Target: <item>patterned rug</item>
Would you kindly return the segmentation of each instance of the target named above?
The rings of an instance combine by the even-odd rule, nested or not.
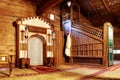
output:
[[[45,73],[52,72],[59,71],[61,70],[54,67],[41,66],[32,66],[31,69],[38,72],[39,73]]]
[[[71,64],[73,65],[60,65],[55,67],[39,66],[32,66],[31,69],[22,69],[14,68],[13,71],[13,75],[15,76],[11,77],[9,77],[6,75],[10,73],[9,72],[8,70],[4,70],[4,69],[0,71],[0,80],[120,80],[120,75],[119,77],[120,71],[120,64],[109,67],[105,68],[105,67],[96,66],[80,65],[75,65]]]
[[[25,69],[14,68],[12,72],[13,75],[17,77],[23,76],[27,76],[38,75],[40,74],[53,72],[60,71],[60,69],[54,67],[40,66],[32,66],[31,69],[27,69],[23,68]],[[7,68],[4,68],[0,69],[0,78],[9,77],[9,69]]]

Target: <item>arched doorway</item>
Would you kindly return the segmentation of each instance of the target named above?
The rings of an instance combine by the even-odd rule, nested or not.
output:
[[[32,37],[36,37],[40,39],[41,39],[41,40],[43,43],[43,65],[46,65],[47,58],[46,54],[48,53],[46,53],[47,49],[46,51],[47,46],[45,45],[49,42],[47,41],[46,40],[48,34],[47,31],[51,31],[51,27],[55,26],[54,25],[50,23],[47,22],[46,19],[42,18],[39,16],[34,16],[32,17],[21,18],[17,19],[14,23],[13,21],[13,26],[15,26],[16,30],[16,50],[15,61],[15,65],[16,67],[20,67],[21,65],[24,61],[25,60],[29,60],[27,59],[29,54],[28,49],[29,49],[27,45],[29,45],[28,42],[28,40]],[[29,63],[29,61],[26,62]],[[27,28],[28,30],[25,29]],[[29,32],[29,36],[28,34]],[[24,55],[23,54],[24,51]],[[34,52],[33,54],[35,54]],[[22,54],[23,56],[21,56]],[[36,23],[38,24],[35,24]]]
[[[43,44],[45,44],[43,40],[43,37],[39,35],[34,35],[30,37],[28,41],[28,58],[30,58],[30,65],[43,65],[44,63],[44,54],[45,56],[44,52],[45,50],[44,49],[45,45]]]

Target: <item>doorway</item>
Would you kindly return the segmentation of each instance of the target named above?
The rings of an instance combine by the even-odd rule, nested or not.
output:
[[[43,65],[43,44],[42,40],[38,37],[34,36],[35,37],[31,37],[28,41],[28,58],[30,58],[30,65]]]

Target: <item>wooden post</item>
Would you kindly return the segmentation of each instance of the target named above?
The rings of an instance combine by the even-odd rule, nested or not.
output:
[[[109,58],[108,60],[109,53],[108,48],[109,48],[108,44],[109,34],[108,36],[109,32],[108,34],[108,28],[113,26],[108,22],[106,22],[105,24],[104,22],[104,27],[103,38],[104,42],[103,49],[104,47],[103,54],[103,66],[108,67],[109,66],[108,64]]]
[[[9,77],[13,77],[12,70],[12,59],[13,55],[10,55],[10,59],[9,66]]]

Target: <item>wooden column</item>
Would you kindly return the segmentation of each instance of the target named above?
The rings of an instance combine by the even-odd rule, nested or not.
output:
[[[55,64],[57,65],[64,64],[63,52],[63,48],[64,44],[63,46],[64,40],[64,32],[62,31],[56,31],[56,37],[54,41],[54,49],[53,53],[54,51]]]
[[[110,54],[109,48],[110,50],[109,41],[109,37],[112,37],[108,35],[113,32],[109,32],[109,27],[113,29],[112,25],[108,22],[105,23],[104,24],[104,30],[103,34],[104,34],[103,38],[104,42],[104,46],[103,44],[104,49],[103,54],[104,52],[103,57],[103,66],[107,66],[106,67],[110,66],[109,63],[110,65],[109,60],[109,56],[112,57]],[[112,47],[113,47],[113,46],[112,45]]]
[[[108,40],[107,42],[108,38],[108,25],[107,27],[104,23],[103,36],[104,43],[103,48],[104,48],[103,53],[103,66],[106,66],[107,68],[108,64]]]

